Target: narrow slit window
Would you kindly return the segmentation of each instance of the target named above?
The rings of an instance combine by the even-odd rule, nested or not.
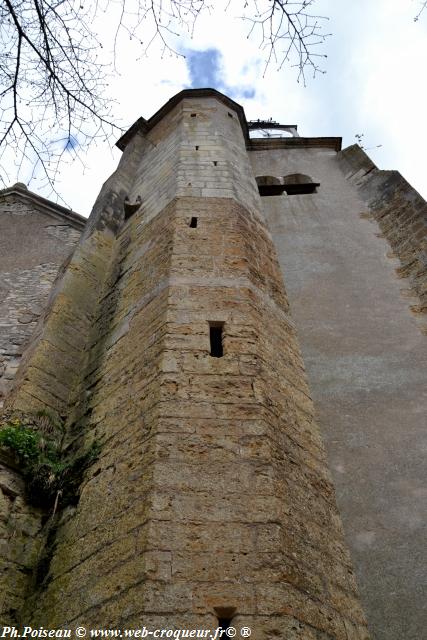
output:
[[[210,323],[210,356],[219,358],[223,356],[223,323]]]
[[[196,145],[195,148],[197,150],[199,150],[199,145]]]
[[[225,632],[231,628],[233,619],[236,613],[236,609],[233,607],[214,607],[218,622],[218,627],[221,631],[225,631]],[[227,637],[228,634],[226,632],[225,634],[221,633],[221,637]]]
[[[273,176],[257,176],[256,179],[260,196],[278,196],[282,194],[285,188],[278,178]]]
[[[190,227],[193,228],[197,228],[197,225],[198,221],[197,217],[192,217],[190,223]]]
[[[231,625],[232,619],[230,618],[218,618],[218,628],[225,631],[229,629]]]
[[[191,116],[192,118],[197,116],[197,114],[195,113],[191,113]]]

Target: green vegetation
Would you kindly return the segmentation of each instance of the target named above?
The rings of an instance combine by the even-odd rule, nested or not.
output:
[[[100,448],[98,443],[93,443],[89,449],[82,454],[75,454],[64,449],[64,425],[52,415],[46,411],[40,411],[33,414],[15,415],[0,421],[0,448],[5,448],[12,454],[24,476],[28,501],[35,506],[54,509],[77,503],[79,495],[79,488],[84,472],[99,455]]]

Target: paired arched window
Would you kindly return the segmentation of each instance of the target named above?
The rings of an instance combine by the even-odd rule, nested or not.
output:
[[[259,192],[261,196],[274,195],[281,195],[284,190],[284,186],[281,182],[280,179],[272,176],[259,176],[255,178],[258,185]]]
[[[257,176],[256,179],[260,195],[265,196],[280,195],[285,191],[287,195],[306,194],[315,193],[320,183],[315,183],[310,176],[304,174],[296,173],[281,177],[267,176]]]
[[[295,174],[290,174],[283,177],[284,190],[286,191],[287,195],[302,194],[315,193],[318,186],[320,186],[320,183],[314,183],[311,177],[304,174],[297,173]]]

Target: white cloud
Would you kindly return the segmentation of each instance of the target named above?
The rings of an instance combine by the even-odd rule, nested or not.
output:
[[[321,136],[343,136],[345,145],[355,143],[355,133],[363,133],[367,148],[382,144],[368,152],[381,168],[396,168],[427,198],[427,187],[423,149],[427,141],[426,98],[423,79],[427,52],[427,11],[414,23],[419,3],[406,0],[387,0],[348,2],[340,0],[320,0],[314,5],[320,15],[330,16],[324,28],[334,34],[327,41],[324,49],[328,56],[324,63],[327,73],[309,81],[306,88],[296,82],[297,71],[286,66],[278,73],[272,63],[264,78],[263,52],[259,50],[259,39],[247,40],[249,25],[238,19],[241,2],[231,2],[227,12],[223,11],[228,0],[217,0],[213,11],[200,15],[194,37],[183,36],[172,41],[179,50],[191,49],[202,51],[212,47],[222,53],[220,70],[224,86],[256,89],[253,99],[238,98],[249,119],[272,118],[286,124],[299,124],[300,135]],[[140,116],[149,117],[173,95],[191,83],[185,59],[174,56],[159,57],[160,50],[156,43],[152,46],[149,57],[142,57],[138,43],[123,35],[119,45],[117,64],[120,74],[112,78],[108,91],[116,103],[114,110],[121,125],[129,126]],[[63,197],[75,210],[87,214],[102,184],[115,167],[120,153],[116,149],[111,152],[107,144],[99,142],[88,153],[84,159],[87,169],[83,172],[78,163],[63,168],[58,189]],[[97,28],[108,29],[104,38],[112,45],[116,16],[109,14]]]

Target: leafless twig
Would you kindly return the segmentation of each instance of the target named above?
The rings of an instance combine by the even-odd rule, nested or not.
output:
[[[426,0],[422,2],[419,10],[417,14],[414,18],[414,22],[417,22],[419,19],[422,12],[426,9],[427,5],[427,0]]]
[[[0,125],[0,167],[11,146],[14,150],[17,173],[26,165],[32,167],[28,181],[35,177],[50,185],[51,190],[55,192],[55,184],[60,160],[65,156],[76,157],[76,147],[84,145],[95,137],[109,135],[115,126],[110,117],[108,103],[103,94],[104,84],[102,78],[104,70],[97,60],[96,54],[98,43],[90,28],[91,16],[80,6],[69,0],[2,0],[0,7]],[[8,178],[8,172],[0,170],[0,179]]]
[[[26,171],[26,181],[36,178],[49,185],[54,193],[61,160],[79,157],[79,150],[97,137],[108,138],[118,128],[111,115],[111,104],[105,96],[107,67],[101,64],[97,55],[101,47],[93,28],[97,15],[107,11],[117,11],[117,24],[113,47],[114,56],[123,36],[136,41],[142,48],[142,55],[146,55],[155,41],[160,44],[162,53],[182,55],[174,44],[176,36],[183,32],[192,35],[199,14],[213,6],[211,0],[97,0],[93,3],[76,0],[0,0],[0,180],[7,183],[11,173],[4,168],[13,148],[17,173]],[[261,47],[266,53],[266,68],[274,61],[279,69],[288,61],[298,67],[298,79],[305,81],[306,70],[321,71],[318,62],[324,56],[316,50],[326,37],[322,30],[323,18],[310,12],[314,0],[244,0],[244,19],[251,22],[250,35],[261,33]],[[241,0],[230,0],[229,5],[237,4],[241,5]]]
[[[325,71],[320,67],[320,59],[326,58],[326,55],[318,52],[319,45],[323,44],[329,34],[323,32],[323,27],[326,17],[313,14],[310,9],[315,0],[303,0],[299,2],[294,2],[287,0],[271,0],[267,2],[263,0],[246,0],[244,7],[245,13],[242,18],[252,24],[247,37],[249,38],[256,33],[260,36],[260,49],[266,52],[266,61],[264,74],[273,61],[280,71],[286,62],[298,68],[298,81],[302,80],[305,86],[307,70],[311,71],[314,76]]]
[[[368,147],[365,146],[363,138],[364,138],[364,134],[362,133],[360,134],[355,134],[355,137],[360,148],[364,151],[369,151],[378,148],[382,147],[382,143],[374,146]]]

